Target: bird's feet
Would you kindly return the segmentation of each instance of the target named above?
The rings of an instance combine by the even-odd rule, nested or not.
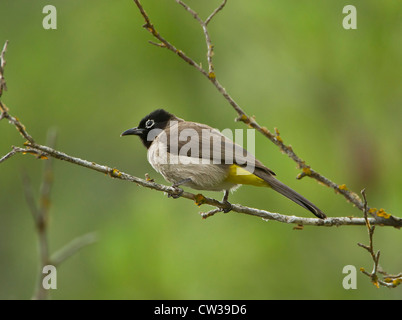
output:
[[[223,202],[225,206],[224,208],[221,208],[221,210],[223,213],[227,213],[231,211],[232,209],[232,204],[227,201],[223,201]]]
[[[182,195],[184,191],[183,189],[177,186],[173,185],[172,184],[172,188],[174,188],[176,192],[175,194],[168,194],[168,198],[172,197],[174,199],[180,198]]]
[[[228,202],[229,190],[225,190],[224,196],[222,200],[222,203],[226,206],[223,208],[221,208],[221,210],[223,213],[227,213],[231,211],[232,209],[232,204]]]
[[[181,188],[179,186],[184,184],[188,182],[191,182],[191,178],[187,178],[173,184],[172,187],[173,188],[175,189],[176,193],[174,194],[168,194],[168,197],[172,197],[174,199],[180,198],[183,193],[185,191]]]

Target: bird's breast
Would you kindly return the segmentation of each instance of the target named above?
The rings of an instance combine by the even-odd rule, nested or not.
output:
[[[177,183],[189,178],[192,180],[184,184],[184,185],[197,190],[202,190],[219,191],[232,189],[237,187],[238,183],[235,183],[227,179],[230,169],[230,165],[222,164],[215,164],[200,158],[194,158],[167,152],[167,146],[157,141],[154,141],[148,150],[148,160],[152,167],[164,177],[168,181],[172,183]]]

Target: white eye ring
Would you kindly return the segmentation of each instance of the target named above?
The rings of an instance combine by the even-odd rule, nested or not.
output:
[[[150,119],[146,121],[145,126],[147,129],[148,129],[154,126],[154,120]]]

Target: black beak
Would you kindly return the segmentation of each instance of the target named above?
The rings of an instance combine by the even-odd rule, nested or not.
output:
[[[134,127],[136,128],[132,128],[125,131],[121,134],[121,136],[132,135],[140,135],[144,133],[145,131],[145,130],[140,128]]]

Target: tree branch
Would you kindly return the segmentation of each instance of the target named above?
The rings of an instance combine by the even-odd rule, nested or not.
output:
[[[97,234],[95,232],[91,232],[83,235],[74,239],[66,245],[53,254],[50,259],[52,265],[58,266],[81,249],[93,243],[97,242],[98,238]]]
[[[373,239],[375,227],[370,221],[368,217],[368,207],[364,188],[361,192],[364,200],[364,218],[366,226],[368,231],[369,239],[369,246],[359,243],[357,245],[367,250],[370,254],[373,261],[373,269],[371,273],[368,272],[363,268],[360,269],[362,273],[368,276],[376,287],[379,288],[380,285],[385,287],[394,288],[402,283],[402,274],[394,276],[388,274],[384,271],[380,271],[384,276],[384,280],[379,279],[377,273],[380,272],[379,265],[380,251],[375,252],[374,250]]]
[[[208,69],[208,77],[213,79],[215,76],[214,71],[214,67],[212,62],[213,52],[213,46],[207,27],[208,24],[219,11],[223,9],[223,8],[226,4],[227,0],[224,0],[220,6],[214,10],[208,18],[204,21],[199,17],[199,15],[186,4],[180,0],[176,0],[176,2],[185,8],[200,24],[203,30],[206,42],[207,48],[207,58],[209,71]]]
[[[32,299],[37,300],[43,300],[48,298],[48,290],[43,287],[43,268],[48,265],[57,266],[80,249],[96,241],[95,234],[89,234],[75,239],[50,257],[49,253],[48,232],[48,227],[50,203],[50,196],[53,179],[53,161],[46,156],[40,151],[29,148],[23,149],[14,147],[11,152],[18,153],[29,153],[38,155],[40,159],[48,159],[44,164],[44,168],[42,178],[42,184],[40,190],[40,195],[39,204],[36,203],[29,177],[25,172],[23,175],[23,184],[26,201],[33,217],[38,237],[39,270],[38,272],[36,289]],[[47,140],[47,145],[54,146],[56,141],[56,134],[55,130],[49,130]],[[21,125],[24,129],[26,128]]]
[[[8,40],[7,40],[4,45],[2,50],[0,54],[0,97],[2,96],[3,90],[7,90],[6,83],[4,77],[4,69],[6,62],[4,56],[6,52],[8,44]],[[0,119],[1,121],[1,117]]]

